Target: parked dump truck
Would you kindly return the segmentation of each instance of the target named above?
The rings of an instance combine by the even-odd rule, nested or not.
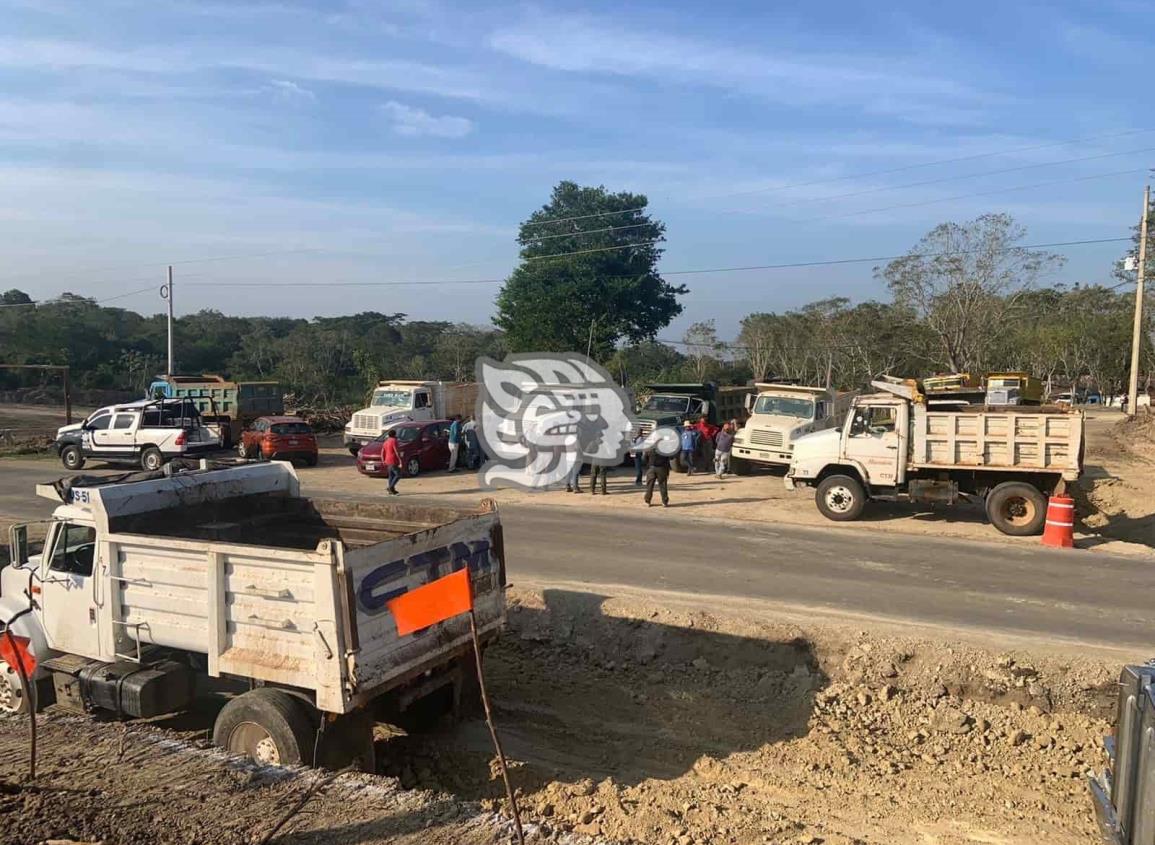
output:
[[[274,381],[233,382],[218,374],[195,375],[157,375],[148,390],[149,398],[189,398],[196,406],[205,422],[219,424],[224,447],[229,449],[239,438],[239,433],[261,416],[276,416],[284,413],[283,397],[279,384]]]
[[[792,461],[786,477],[787,487],[814,486],[818,511],[833,521],[857,520],[869,501],[905,500],[949,505],[973,497],[983,500],[991,523],[1005,535],[1039,534],[1046,520],[1047,496],[1061,491],[1081,474],[1084,425],[1083,414],[1053,407],[992,411],[980,406],[941,410],[929,407],[915,380],[884,379],[871,382],[881,392],[855,398],[844,427],[808,435],[796,441]]]
[[[951,373],[926,376],[922,381],[921,391],[927,404],[932,407],[961,407],[970,404],[982,404],[985,400],[985,387],[983,377],[977,374],[965,373]]]
[[[1114,731],[1105,743],[1108,757],[1108,768],[1100,775],[1091,777],[1090,785],[1103,842],[1113,845],[1148,845],[1155,842],[1155,660],[1146,664],[1127,666],[1121,671]]]
[[[842,425],[854,394],[816,387],[785,383],[756,383],[757,395],[750,397],[750,416],[737,434],[732,448],[731,469],[738,475],[749,473],[752,464],[775,466],[789,466],[791,459],[794,440],[806,434]]]
[[[466,417],[474,413],[478,392],[478,384],[412,380],[381,380],[373,390],[367,407],[355,412],[346,427],[342,441],[351,454],[356,455],[362,446],[376,439],[394,426],[402,422],[447,419],[455,415]]]
[[[728,419],[736,418],[743,419],[746,414],[746,397],[753,394],[754,389],[748,385],[738,386],[719,386],[713,383],[669,383],[643,385],[641,392],[647,397],[638,410],[637,415],[640,421],[640,433],[644,435],[661,426],[680,428],[685,420],[695,422],[705,415],[711,424],[719,426]]]
[[[229,700],[215,721],[214,740],[224,748],[268,763],[341,765],[371,762],[373,720],[390,722],[435,692],[460,700],[476,683],[468,617],[458,617],[400,638],[387,605],[391,599],[453,571],[469,568],[481,638],[489,642],[505,623],[503,528],[492,500],[471,509],[301,498],[296,473],[280,462],[176,473],[143,473],[118,479],[83,479],[36,487],[38,494],[59,500],[41,550],[31,548],[29,524],[11,527],[11,565],[0,570],[0,620],[33,607],[13,624],[13,633],[29,639],[38,663],[32,700],[22,697],[12,668],[0,662],[0,707],[16,712],[52,701],[76,710],[103,709],[128,717],[151,717],[188,708],[199,676],[233,680],[242,692]]]

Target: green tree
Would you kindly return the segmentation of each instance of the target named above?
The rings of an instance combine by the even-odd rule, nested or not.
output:
[[[666,226],[645,213],[646,196],[628,193],[610,193],[603,187],[582,187],[566,180],[553,189],[550,201],[521,224],[518,238],[521,263],[506,282],[497,298],[495,324],[504,330],[510,351],[584,351],[588,348],[602,361],[610,356],[620,339],[636,343],[652,338],[683,310],[677,298],[688,289],[667,283],[656,271]]]
[[[17,289],[11,289],[0,295],[0,304],[11,305],[20,305],[29,304],[33,302],[32,298],[25,292]]]

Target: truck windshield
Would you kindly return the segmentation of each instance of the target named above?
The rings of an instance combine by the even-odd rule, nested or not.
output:
[[[753,413],[769,415],[786,416],[809,420],[813,418],[814,412],[814,402],[809,399],[794,397],[767,395],[760,395],[755,402]]]
[[[411,392],[402,390],[379,390],[374,392],[372,399],[371,405],[375,407],[383,407],[381,406],[410,408],[411,396]]]
[[[1020,379],[1016,378],[998,378],[994,379],[990,379],[987,386],[994,388],[1015,388],[1020,387]]]
[[[651,397],[644,406],[644,410],[668,413],[677,413],[686,414],[689,408],[689,399],[685,397],[656,395]]]

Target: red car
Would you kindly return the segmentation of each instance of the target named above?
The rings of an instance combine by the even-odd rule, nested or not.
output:
[[[448,440],[449,419],[424,422],[406,422],[393,427],[397,434],[397,445],[403,476],[414,477],[423,471],[447,469],[449,457]],[[387,476],[387,470],[381,458],[385,435],[381,435],[361,448],[356,457],[358,471],[366,475],[378,477]]]
[[[315,434],[309,425],[299,417],[289,416],[267,416],[258,418],[249,429],[242,432],[236,448],[241,458],[250,459],[302,461],[309,466],[316,466],[318,461],[318,449]]]

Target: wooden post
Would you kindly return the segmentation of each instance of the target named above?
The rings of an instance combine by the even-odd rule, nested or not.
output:
[[[470,627],[475,657],[479,688],[488,727],[498,758],[502,777],[511,809],[519,845],[524,845],[525,841],[518,808],[514,792],[509,781],[506,759],[493,721],[483,676],[481,651],[475,613],[471,606],[469,611]]]
[[[64,366],[62,372],[65,409],[65,425],[71,425],[73,421],[72,416],[72,408],[70,384],[70,367]]]
[[[1140,356],[1142,340],[1143,316],[1147,242],[1148,236],[1148,223],[1150,203],[1150,187],[1146,186],[1144,192],[1142,220],[1141,224],[1137,272],[1137,282],[1131,356],[1131,366],[1127,410],[1128,416],[1134,417],[1137,411]]]

